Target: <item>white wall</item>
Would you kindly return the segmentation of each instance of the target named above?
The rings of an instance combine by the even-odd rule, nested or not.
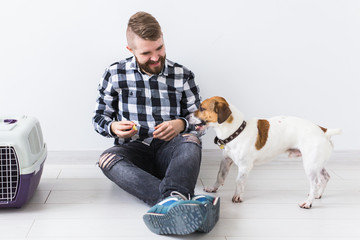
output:
[[[309,119],[324,127],[341,127],[344,134],[333,138],[337,150],[359,149],[360,117],[359,105],[360,71],[360,0],[297,0],[205,1],[133,0],[129,1],[111,0],[60,0],[56,1],[38,0],[0,1],[0,115],[17,115],[22,114],[36,116],[40,121],[49,150],[101,150],[110,146],[113,141],[96,134],[92,127],[91,120],[97,94],[97,86],[104,69],[112,63],[131,55],[126,49],[125,31],[128,19],[134,13],[141,10],[150,12],[159,20],[164,32],[168,58],[183,64],[195,72],[197,81],[200,86],[203,99],[216,95],[224,96],[243,111],[247,117],[269,117],[275,115],[293,115]],[[204,148],[217,148],[212,142],[213,130],[204,137]]]

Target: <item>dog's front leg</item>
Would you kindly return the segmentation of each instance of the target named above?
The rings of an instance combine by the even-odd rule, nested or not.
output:
[[[248,175],[252,168],[252,165],[241,165],[237,166],[239,167],[238,173],[236,181],[236,188],[235,193],[233,196],[232,201],[235,203],[239,203],[243,201],[241,197],[243,196],[245,187],[245,183]]]
[[[219,170],[216,181],[212,187],[206,187],[205,186],[204,191],[209,192],[215,192],[217,191],[219,187],[223,185],[226,178],[231,167],[233,163],[233,161],[231,158],[227,157],[226,157],[221,161]]]

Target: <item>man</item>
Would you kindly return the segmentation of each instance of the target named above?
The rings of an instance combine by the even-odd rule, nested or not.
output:
[[[199,89],[194,80],[194,74],[189,70],[181,65],[166,59],[165,45],[160,25],[152,15],[144,12],[139,12],[130,17],[126,34],[128,44],[127,48],[134,56],[113,64],[105,71],[98,88],[99,95],[93,120],[95,130],[103,136],[115,138],[115,146],[108,149],[100,156],[99,166],[107,177],[123,189],[153,207],[144,216],[144,221],[150,230],[158,234],[186,234],[196,231],[207,232],[211,230],[218,218],[220,202],[218,198],[203,195],[194,197],[194,190],[199,172],[201,157],[201,142],[185,118],[199,107],[200,102]]]

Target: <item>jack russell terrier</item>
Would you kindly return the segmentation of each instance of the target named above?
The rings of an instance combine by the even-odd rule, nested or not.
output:
[[[327,183],[330,177],[324,167],[325,163],[330,157],[333,147],[330,136],[342,133],[340,129],[326,129],[306,120],[294,117],[286,117],[282,116],[265,119],[253,119],[245,121],[242,113],[222,97],[213,97],[202,101],[199,109],[190,116],[189,122],[197,125],[198,130],[202,131],[209,127],[213,127],[216,133],[215,141],[223,150],[223,159],[221,163],[216,182],[213,186],[203,189],[207,192],[216,192],[220,186],[224,184],[225,179],[232,164],[235,163],[238,167],[238,173],[236,181],[236,190],[232,200],[234,202],[242,202],[245,181],[254,164],[268,161],[283,153],[288,153],[290,157],[298,157],[302,156],[305,172],[310,182],[310,191],[306,200],[298,205],[302,208],[311,209],[313,200],[321,198]]]

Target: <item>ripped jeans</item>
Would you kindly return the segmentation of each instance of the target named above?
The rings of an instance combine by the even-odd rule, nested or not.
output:
[[[99,166],[107,177],[121,188],[129,193],[142,200],[150,206],[154,205],[165,198],[169,196],[172,191],[177,191],[186,196],[193,196],[196,183],[199,174],[201,159],[201,142],[198,137],[192,134],[185,133],[177,136],[169,142],[157,139],[153,140],[150,147],[140,142],[136,141],[114,146],[106,150],[100,157]]]

